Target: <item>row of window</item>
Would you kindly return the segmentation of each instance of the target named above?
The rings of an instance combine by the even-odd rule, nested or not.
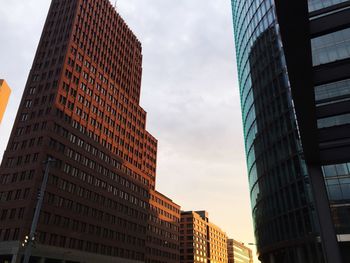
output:
[[[41,117],[45,115],[49,115],[51,111],[51,107],[47,107],[46,109],[41,109],[36,112],[36,111],[22,113],[20,116],[20,120],[21,122],[25,122],[29,120],[33,120]]]
[[[69,238],[65,236],[61,236],[56,234],[48,234],[44,232],[38,232],[38,238],[41,243],[47,243],[52,246],[57,246],[65,248],[75,249],[93,253],[111,256],[117,257],[128,258],[137,260],[141,260],[144,258],[144,254],[141,252],[123,248],[119,246],[117,247],[110,246],[93,242],[91,240],[87,241],[81,239]]]
[[[102,132],[108,137],[114,139],[114,141],[118,140],[121,141],[121,139],[109,129],[103,126],[102,123],[91,117],[89,119],[89,114],[77,106],[75,109],[75,113],[83,119],[88,122],[94,127],[101,132]],[[145,166],[155,172],[155,165],[156,161],[155,156],[156,152],[153,147],[151,149],[150,145],[146,144],[146,147],[155,155],[151,156],[150,154],[145,154],[146,158],[151,161],[151,163],[145,162]],[[94,112],[97,114],[101,112],[103,116],[102,110],[100,111],[94,106],[91,107],[90,102],[85,99],[79,94],[79,101],[88,108],[91,108],[93,113]],[[128,125],[128,127],[143,137],[143,133],[140,133],[139,129],[136,130],[134,125],[133,125],[118,113],[118,120]],[[68,108],[73,111],[74,107],[74,103],[67,100],[67,98],[61,95],[59,99],[60,103]],[[135,149],[128,144],[125,144],[125,149],[131,153],[135,154],[137,155],[133,157],[141,157],[141,152],[137,149]],[[120,130],[124,130],[124,134],[126,129],[121,128],[119,124],[116,125],[114,121],[105,115],[105,121],[115,127]],[[135,159],[130,162],[140,168],[141,168],[141,159],[137,160]],[[135,141],[134,136],[127,132],[127,138],[131,140],[131,141]],[[143,147],[142,143],[140,144],[137,138],[135,148]],[[129,156],[125,156],[122,153],[122,157],[127,158],[127,161],[129,161]],[[119,154],[119,152],[114,145],[115,148],[114,151]],[[110,144],[109,149],[112,150],[112,144]],[[83,126],[85,130],[87,126]]]
[[[137,87],[132,89],[135,94],[129,94],[134,101],[137,101],[139,94],[138,82],[132,82],[132,77],[131,73],[135,73],[131,63],[125,63],[128,57],[125,54],[123,60],[120,60],[119,57],[115,56],[113,61],[111,56],[107,56],[100,50],[98,46],[93,43],[95,42],[85,34],[82,35],[81,28],[76,28],[74,32],[73,39],[74,43],[81,49],[84,50],[85,54],[89,57],[93,59],[97,64],[99,61],[100,68],[103,68],[111,77],[113,79],[120,84],[122,89],[124,89],[128,94],[130,91],[131,84],[133,84]],[[103,82],[107,84],[108,82],[107,78],[103,76],[102,78]],[[115,60],[116,65],[113,64]],[[108,59],[108,62],[104,61]],[[136,75],[136,76],[138,80],[138,75]],[[124,87],[128,87],[125,89]]]
[[[350,198],[350,163],[343,163],[339,164],[322,166],[323,175],[324,175],[329,198],[331,202],[349,202]]]
[[[350,96],[350,79],[349,79],[334,82],[321,85],[315,87],[315,94],[316,106],[320,106],[325,105],[336,103],[342,101],[348,100]]]
[[[96,187],[101,188],[101,190],[106,191],[120,198],[132,204],[141,208],[146,209],[148,206],[146,202],[136,197],[117,188],[107,183],[106,182],[84,172],[66,163],[63,166],[63,171],[68,174],[75,177],[79,178],[80,180],[85,182]],[[121,181],[119,176],[115,176],[114,180],[120,183],[123,182]]]
[[[90,236],[94,236],[98,238],[100,237],[125,243],[126,244],[131,244],[135,246],[143,247],[145,244],[145,240],[120,232],[104,227],[99,226],[90,224],[84,222],[59,215],[55,214],[51,214],[48,212],[41,212],[40,222],[45,225],[53,225],[58,228],[63,228],[66,230],[71,231],[78,232],[82,234],[87,234]],[[124,227],[128,227],[123,220],[120,219],[115,221],[114,223]],[[44,239],[42,242],[45,243]]]
[[[49,103],[53,102],[54,100],[55,95],[52,92],[49,97],[45,95],[40,98],[37,98],[33,100],[32,99],[28,99],[24,101],[24,107],[27,109],[29,109],[33,107],[41,106],[46,103],[48,102]]]
[[[148,230],[150,234],[150,232],[154,235],[155,235],[168,239],[174,240],[178,240],[178,233],[169,232],[167,228],[167,230],[159,228],[159,226],[151,225],[153,224],[148,224]]]
[[[115,159],[110,157],[110,155],[106,154],[102,151],[99,150],[79,137],[71,133],[66,129],[55,123],[54,127],[54,131],[59,135],[67,139],[72,143],[77,145],[80,147],[84,147],[85,150],[94,155],[97,156],[106,163],[106,164],[111,165],[119,170],[120,170],[135,179],[136,179],[141,182],[145,185],[148,186],[149,184],[149,180],[143,177],[129,168],[124,165],[123,166],[120,162]],[[114,173],[111,170],[110,173]],[[93,137],[93,134],[90,135]],[[74,128],[78,128],[80,127],[76,127]]]
[[[116,10],[111,9],[111,20],[105,23],[105,17],[98,17],[101,15],[94,10],[94,8],[81,7],[80,13],[78,16],[79,20],[79,24],[74,34],[77,41],[78,37],[83,40],[79,43],[83,50],[84,48],[89,56],[94,58],[94,60],[100,64],[100,67],[114,78],[118,75],[126,77],[129,72],[133,72],[131,60],[133,62],[134,51],[131,49],[140,44],[133,35],[126,25],[115,11]],[[138,61],[138,69],[135,73],[137,78],[133,78],[136,86],[140,86],[141,72],[141,58]],[[122,72],[117,73],[110,70],[113,68],[117,68],[112,61],[116,61],[118,65],[123,65],[125,74]],[[125,55],[123,60],[119,60],[115,52],[120,54],[124,53]],[[135,100],[139,95],[139,88],[135,89],[136,93]],[[130,79],[125,79],[127,86],[130,85]],[[110,26],[115,23],[115,28]],[[86,34],[81,34],[83,30]],[[93,38],[88,38],[89,34]],[[86,45],[89,43],[90,48]],[[114,48],[119,46],[119,49]],[[101,39],[100,36],[104,36]]]
[[[4,201],[20,200],[24,200],[28,198],[29,197],[29,193],[30,189],[28,188],[24,188],[26,189],[19,189],[7,191],[0,192],[0,202],[2,201],[6,202]]]
[[[149,157],[153,159],[152,160],[153,164],[151,164],[147,163],[146,166],[147,167],[151,169],[153,173],[154,171],[155,173],[155,158],[151,157]],[[74,51],[75,53],[78,51]],[[135,163],[135,160],[134,161]]]
[[[168,218],[174,222],[179,222],[179,216],[168,212],[163,209],[159,208],[158,206],[150,205],[151,212],[152,211],[156,212],[156,214],[161,215],[162,215]]]
[[[17,167],[26,164],[33,163],[37,162],[39,155],[39,153],[36,153],[32,154],[26,154],[25,156],[11,157],[7,158],[4,164],[4,167],[7,168]]]
[[[10,228],[4,229],[0,228],[0,240],[4,241],[17,240],[19,239],[19,228],[11,229]]]
[[[344,2],[348,1],[346,0],[308,0],[309,12],[310,12],[322,9],[330,6]]]
[[[160,198],[159,198],[152,194],[151,196],[151,200],[152,200],[164,207],[165,207],[174,212],[177,214],[181,213],[180,212],[180,210],[174,206],[172,204],[165,201]]]
[[[112,116],[116,117],[117,113],[116,108],[118,107],[123,115],[124,115],[123,120],[124,124],[128,123],[127,124],[130,129],[137,134],[143,138],[143,134],[130,122],[126,122],[127,117],[134,122],[139,126],[143,128],[145,127],[144,121],[145,117],[140,110],[137,110],[138,107],[133,104],[135,103],[128,102],[121,92],[119,96],[121,103],[115,98],[118,97],[118,90],[111,84],[109,89],[113,90],[114,95],[108,92],[108,97],[104,95],[105,98],[97,93],[96,94],[96,90],[101,92],[107,94],[106,90],[97,83],[96,85],[96,89],[92,89],[88,87],[85,83],[80,83],[80,87],[89,97],[93,97],[95,101],[107,110]],[[88,100],[81,95],[79,95],[79,99],[78,101],[88,108],[90,108],[91,104],[90,100]],[[105,114],[105,112],[96,108],[93,112],[98,116],[103,119]],[[64,82],[63,85],[63,89],[67,92],[69,92],[69,85]],[[111,104],[106,103],[106,97],[111,101]],[[137,115],[143,117],[140,120],[136,115],[137,111]],[[119,120],[123,119],[118,114]],[[77,92],[74,90],[75,94]],[[132,111],[127,109],[132,109]],[[132,112],[134,110],[135,114]],[[152,143],[152,141],[149,142]]]
[[[23,219],[24,215],[25,208],[23,207],[19,207],[21,208],[3,209],[1,210],[0,217],[0,221],[13,220],[18,220]],[[4,201],[3,199],[2,201]],[[1,237],[0,239],[1,241]]]
[[[43,137],[41,136],[36,138],[36,137],[26,140],[18,141],[13,142],[10,147],[10,150],[15,150],[13,151],[28,149],[26,148],[31,148],[35,146],[40,146],[42,145]],[[30,159],[26,157],[25,159]],[[29,163],[29,160],[28,161]]]
[[[169,261],[160,261],[156,259],[149,259],[152,257],[158,258],[160,257],[164,260],[164,259],[169,260],[173,260],[174,262],[178,262],[179,259],[178,250],[174,248],[172,249],[175,251],[171,252],[167,251],[169,250],[164,250],[157,248],[152,248],[148,247],[146,248],[147,252],[147,257],[151,257],[149,258],[147,258],[145,262],[148,263],[168,263]]]
[[[112,81],[108,81],[108,79],[100,72],[96,73],[97,71],[95,67],[86,59],[84,57],[76,48],[72,47],[71,48],[70,52],[75,58],[68,57],[67,63],[71,66],[72,70],[75,69],[79,74],[84,65],[84,70],[82,74],[83,79],[90,85],[95,86],[95,77],[100,83],[96,82],[96,89],[99,93],[99,94],[104,96],[110,100],[113,104],[117,105],[116,97],[120,97],[122,102],[129,106],[139,116],[143,115],[142,119],[145,119],[144,114],[138,105],[138,100],[134,101],[129,100],[124,94],[125,94],[123,85],[118,85],[119,89],[117,89],[115,85]],[[66,71],[66,75],[71,79],[72,74]],[[110,89],[111,93],[107,91],[107,87]],[[74,80],[79,78],[74,76]],[[81,67],[78,63],[82,63]],[[74,83],[79,84],[75,80]],[[87,85],[86,82],[82,84]],[[112,92],[114,95],[113,97]]]
[[[140,225],[116,216],[110,214],[100,210],[85,205],[74,200],[75,201],[47,192],[45,196],[45,202],[51,205],[61,209],[66,209],[84,217],[88,217],[93,218],[98,220],[98,222],[105,223],[113,225],[118,225],[125,229],[130,233],[145,233],[146,230],[144,226]]]
[[[144,201],[109,184],[76,168],[67,164],[63,164],[63,171],[68,174],[77,178],[82,181],[99,188],[102,190],[112,194],[136,206],[138,206],[144,209],[148,207],[147,203]],[[79,187],[72,186],[71,192],[76,192],[74,193],[78,195],[85,198],[89,197],[90,201],[92,198],[91,196],[92,192],[86,189]],[[101,204],[104,205],[109,204],[109,206],[112,205],[111,200],[109,199],[106,200],[104,197],[96,193],[93,194],[98,197],[96,201],[100,200]],[[122,183],[122,180],[116,180],[117,182]],[[123,184],[123,189],[125,188],[125,184]],[[59,183],[59,179],[55,183]],[[136,214],[138,212],[135,210]],[[131,211],[132,210],[130,206]]]
[[[178,232],[179,230],[178,220],[170,221],[170,222],[166,220],[161,219],[159,216],[156,216],[151,213],[150,214],[149,218],[150,222],[154,222],[157,225],[161,227],[163,227],[175,231],[173,232]]]
[[[176,250],[175,253],[179,251],[179,243],[176,241],[179,239],[173,240],[172,240],[161,238],[154,236],[148,235],[147,238],[147,243],[149,243],[153,245],[156,245],[161,247],[170,248]]]
[[[350,57],[350,27],[345,29],[341,30],[320,36],[312,39],[311,41],[313,64],[315,66],[332,62]]]
[[[34,175],[34,170],[30,170],[26,171],[25,169],[25,171],[13,173],[14,174],[4,174],[0,176],[0,184],[3,185],[11,183],[20,182],[30,180],[32,180]]]
[[[329,117],[321,118],[317,120],[317,124],[318,128],[326,128],[343,125],[350,124],[350,113],[346,113],[346,114],[337,115]]]

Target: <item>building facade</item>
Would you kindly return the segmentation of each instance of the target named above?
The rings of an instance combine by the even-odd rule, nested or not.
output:
[[[207,263],[228,263],[227,246],[227,235],[217,226],[209,221],[208,214],[206,211],[181,211],[180,236],[180,263],[198,263],[202,262]]]
[[[207,231],[209,242],[209,250],[208,262],[213,263],[226,263],[228,262],[227,241],[227,237],[226,233],[222,231],[219,227],[214,224],[210,222],[209,222],[207,227],[208,233]]]
[[[11,92],[11,90],[9,86],[7,84],[5,80],[1,79],[0,80],[0,124],[2,120],[6,109]]]
[[[228,239],[227,241],[228,259],[228,263],[253,263],[252,250],[245,246],[244,243],[239,242],[233,239]]]
[[[199,214],[193,211],[188,211],[184,212],[181,212],[180,231],[180,263],[191,263],[208,262],[208,258],[209,252],[208,253],[207,223]]]
[[[176,204],[169,198],[156,191],[151,190],[150,211],[147,233],[146,252],[146,263],[180,263],[180,251],[179,244],[180,222],[180,206]]]
[[[349,1],[321,1],[317,0],[301,1],[255,0],[244,1],[232,0],[233,16],[242,109],[253,218],[259,256],[262,262],[349,262],[349,229],[348,224],[350,217],[348,209],[349,145],[348,141],[349,111],[348,98],[350,94],[347,83],[349,76]]]
[[[54,161],[49,164],[49,177],[36,233],[33,237],[32,262],[49,262],[53,259],[77,262],[147,262],[151,263],[168,262],[168,257],[175,258],[178,252],[176,232],[179,215],[179,207],[163,196],[163,202],[155,205],[153,199],[161,194],[155,192],[157,141],[146,129],[146,113],[139,104],[140,98],[142,63],[141,44],[108,0],[52,0],[42,34],[0,170],[0,261],[7,260],[18,263],[28,245],[21,246],[29,232],[45,168],[45,162],[51,157]],[[149,232],[149,224],[168,232],[161,239],[169,243],[160,245],[149,239],[153,234]],[[155,261],[146,251],[151,247],[163,251]],[[159,216],[150,210],[155,206],[161,211]],[[154,217],[160,219],[152,223]]]

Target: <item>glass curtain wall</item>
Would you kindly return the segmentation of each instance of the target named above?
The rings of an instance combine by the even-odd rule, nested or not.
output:
[[[332,134],[337,133],[342,135],[340,137],[320,142],[320,148],[323,149],[340,147],[348,143],[350,136],[347,131],[350,129],[350,110],[349,106],[350,94],[350,80],[348,75],[345,79],[338,79],[332,82],[328,82],[314,87],[317,112],[323,112],[322,116],[318,116],[317,122],[320,134]],[[343,262],[350,262],[350,160],[350,156],[348,153],[348,157],[343,158],[335,163],[333,162],[323,166],[322,168],[333,218],[334,225],[338,236],[340,250],[343,258]],[[349,67],[350,51],[350,27],[342,28],[335,27],[324,34],[311,39],[313,65],[317,68],[331,68],[335,66],[339,63],[347,63]],[[309,18],[315,22],[319,17],[325,17],[328,13],[328,9],[322,8],[331,7],[333,14],[349,8],[350,1],[338,0],[309,0],[309,11],[319,10],[316,15]],[[335,6],[340,3],[343,3],[343,7]]]
[[[306,167],[302,157],[302,150],[298,132],[282,45],[273,0],[232,0],[233,17],[240,92],[250,190],[252,210],[258,252],[263,263],[315,263],[323,262],[320,253],[320,245],[317,240],[318,232],[315,217],[315,213],[311,198],[309,180]]]

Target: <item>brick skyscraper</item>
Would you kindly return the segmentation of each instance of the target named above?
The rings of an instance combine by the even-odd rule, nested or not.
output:
[[[148,227],[150,218],[157,217],[157,213],[150,214],[150,198],[155,189],[157,141],[146,129],[146,112],[139,106],[142,68],[141,44],[108,0],[53,0],[49,12],[17,115],[13,130],[0,168],[0,261],[6,259],[15,262],[23,252],[20,244],[29,233],[37,199],[37,194],[43,179],[46,160],[50,157],[56,161],[50,165],[49,179],[36,235],[36,246],[33,250],[34,259],[57,259],[78,262],[153,262],[145,251],[158,246],[156,252],[160,255],[155,262],[178,262],[178,235],[167,235],[167,231],[158,231],[156,226],[178,230],[180,208],[169,200],[157,204],[158,211],[171,210],[174,215],[164,224],[162,217],[155,221],[152,228]],[[157,235],[158,245],[153,243]]]

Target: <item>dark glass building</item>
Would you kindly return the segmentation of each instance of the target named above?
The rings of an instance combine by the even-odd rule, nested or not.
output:
[[[239,80],[252,209],[259,257],[263,263],[286,262],[349,262],[349,233],[350,211],[349,207],[350,193],[349,183],[350,141],[350,81],[350,1],[322,1],[232,0],[233,16]]]

